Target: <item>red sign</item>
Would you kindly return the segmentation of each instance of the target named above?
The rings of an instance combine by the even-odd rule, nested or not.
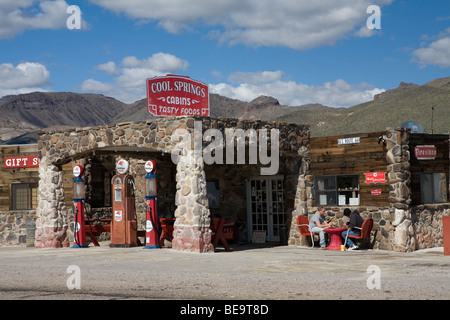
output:
[[[147,106],[148,112],[155,116],[209,116],[209,95],[208,86],[184,76],[168,75],[164,77],[156,77],[151,79],[147,79]]]
[[[39,167],[39,157],[37,156],[26,156],[24,157],[5,157],[4,160],[4,168],[22,168],[35,167]]]
[[[382,190],[380,189],[372,189],[371,191],[371,195],[374,196],[380,196],[382,192]]]
[[[415,157],[419,160],[434,160],[436,157],[437,153],[437,149],[435,146],[431,145],[427,145],[419,146],[419,145],[415,147]]]
[[[366,177],[365,182],[368,183],[382,183],[386,182],[385,172],[380,172],[376,173],[364,173]]]

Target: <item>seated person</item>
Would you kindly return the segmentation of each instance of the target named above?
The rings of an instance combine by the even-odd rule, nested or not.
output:
[[[310,233],[311,232],[319,234],[320,242],[320,246],[322,249],[326,249],[325,237],[324,230],[326,228],[333,227],[333,223],[331,222],[326,222],[325,215],[325,210],[324,206],[320,206],[318,210],[313,216],[310,221],[309,226]]]
[[[361,228],[364,221],[364,220],[360,215],[358,210],[351,211],[348,207],[344,211],[344,216],[348,217],[350,219],[349,220],[344,226],[347,230],[341,233],[344,240],[344,242],[347,235],[347,234],[352,235],[359,236],[360,234],[360,229],[354,228],[357,227]],[[347,250],[354,250],[358,249],[358,247],[355,239],[347,238],[347,243],[344,244],[347,245],[349,249]]]

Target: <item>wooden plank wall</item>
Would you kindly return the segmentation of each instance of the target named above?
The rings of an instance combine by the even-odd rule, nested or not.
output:
[[[449,157],[449,135],[440,135],[418,134],[411,134],[409,146],[410,146],[411,182],[412,204],[421,204],[420,173],[422,172],[445,173],[447,181],[446,188],[447,186],[447,201],[450,201],[450,196],[448,188],[449,174],[449,166],[450,162]],[[418,145],[434,145],[437,149],[437,157],[433,160],[417,160],[414,154],[414,148]]]
[[[389,184],[388,178],[386,183],[366,184],[364,173],[375,172],[387,172],[386,149],[383,143],[378,143],[376,139],[386,133],[384,132],[366,133],[337,136],[321,137],[311,138],[311,153],[310,174],[316,176],[339,175],[359,175],[360,183],[360,206],[388,206]],[[360,137],[360,143],[338,145],[338,139],[345,138],[352,138],[355,137]],[[371,195],[371,189],[381,189],[381,195],[375,196]]]
[[[17,145],[7,146],[9,145],[0,146],[0,211],[5,211],[10,210],[11,186],[12,183],[38,183],[39,179],[39,167],[31,168],[20,168],[8,169],[4,168],[4,158],[7,157],[32,156],[38,155],[37,144],[31,144],[29,145]],[[33,204],[37,205],[37,199],[33,199]],[[37,198],[37,193],[33,192],[33,197]]]

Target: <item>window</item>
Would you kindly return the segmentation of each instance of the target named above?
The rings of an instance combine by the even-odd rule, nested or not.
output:
[[[315,178],[315,206],[324,205],[339,205],[337,206],[352,205],[356,206],[360,204],[359,195],[359,175],[339,175],[335,176],[320,176]]]
[[[220,207],[220,196],[219,181],[210,181],[212,182],[207,182],[207,196],[209,204],[209,208],[214,209],[216,209]]]
[[[22,210],[35,209],[37,206],[37,183],[19,183],[17,184],[11,184],[11,210]]]
[[[92,208],[97,208],[106,207],[111,205],[111,182],[112,176],[110,172],[106,170],[103,164],[98,162],[95,160],[91,162],[90,179],[90,188],[86,191],[86,196]]]
[[[447,202],[446,173],[432,173],[426,172],[424,173],[420,173],[420,183],[422,203],[426,204],[427,203],[434,203]]]

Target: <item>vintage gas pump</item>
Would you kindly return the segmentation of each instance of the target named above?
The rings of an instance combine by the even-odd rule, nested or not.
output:
[[[135,204],[134,179],[132,175],[127,174],[128,170],[129,164],[126,160],[118,160],[116,167],[117,173],[112,179],[112,211],[113,217],[111,225],[111,238],[110,247],[132,247],[137,246],[137,223],[135,213]]]
[[[146,220],[146,244],[144,249],[160,248],[159,237],[159,231],[157,209],[156,201],[157,199],[157,182],[155,173],[156,169],[155,162],[152,160],[150,160],[145,163],[145,169],[147,173],[145,178],[146,184],[146,193],[145,197],[147,205]]]
[[[85,212],[84,208],[85,190],[85,185],[83,180],[81,177],[83,173],[83,166],[78,165],[73,168],[73,173],[75,177],[73,181],[73,199],[75,212],[74,215],[74,244],[71,248],[85,248],[89,246],[86,244],[85,223]]]

